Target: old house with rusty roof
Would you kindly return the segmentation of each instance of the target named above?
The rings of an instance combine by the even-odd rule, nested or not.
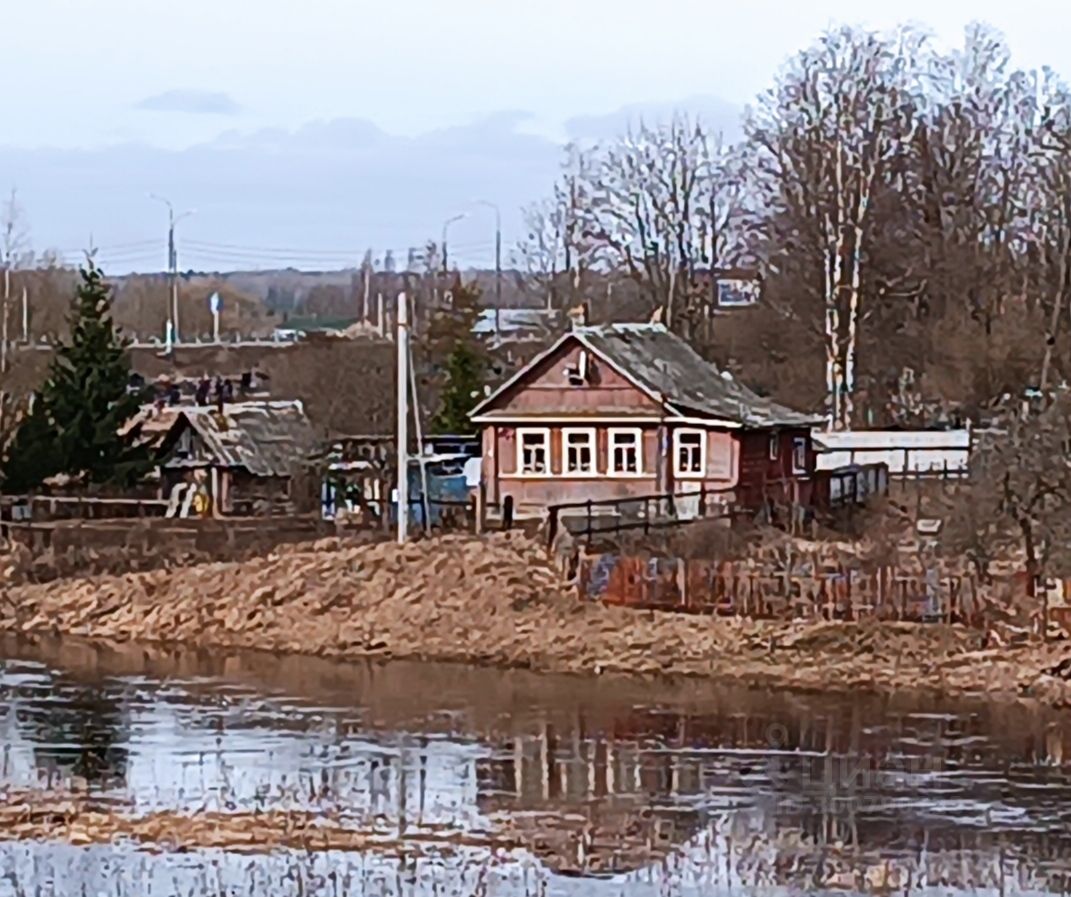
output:
[[[667,494],[680,495],[679,508],[697,500],[701,490],[718,490],[735,504],[758,505],[768,497],[808,504],[816,461],[810,429],[822,419],[783,406],[761,396],[698,355],[692,347],[658,323],[577,326],[525,366],[475,408],[470,418],[482,429],[483,475],[490,502],[502,504],[509,497],[517,511],[536,511],[552,504]]]
[[[300,401],[259,401],[207,406],[182,406],[169,410],[174,417],[158,448],[163,496],[177,495],[191,485],[201,497],[200,507],[214,516],[243,516],[301,512],[314,506],[318,493],[309,463],[317,448],[315,433]]]

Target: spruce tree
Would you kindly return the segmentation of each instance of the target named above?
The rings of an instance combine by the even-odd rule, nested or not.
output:
[[[470,432],[469,413],[478,402],[483,390],[488,366],[485,346],[471,331],[480,314],[480,290],[476,284],[464,285],[458,275],[451,291],[451,305],[433,319],[429,342],[431,367],[439,388],[438,410],[431,423],[432,431],[438,434],[457,434]]]
[[[5,449],[0,489],[4,494],[20,495],[34,490],[45,480],[59,472],[62,466],[57,447],[56,433],[40,395],[35,393],[30,409],[23,418]]]
[[[445,369],[445,385],[438,410],[432,424],[433,431],[439,434],[455,434],[468,433],[471,429],[469,415],[481,396],[485,378],[486,360],[479,348],[467,341],[457,344],[446,360]]]
[[[4,464],[4,492],[33,490],[52,474],[64,473],[93,485],[130,485],[149,470],[152,464],[148,449],[136,443],[137,432],[120,435],[121,426],[137,413],[145,396],[129,390],[130,370],[126,341],[121,337],[110,315],[109,289],[91,258],[81,272],[82,280],[72,308],[69,343],[58,345],[49,370],[49,377],[36,398],[34,408],[16,434]]]

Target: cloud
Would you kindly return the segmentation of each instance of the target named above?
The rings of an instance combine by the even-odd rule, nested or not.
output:
[[[199,213],[180,227],[180,265],[201,269],[341,265],[339,249],[356,265],[367,246],[381,254],[389,246],[404,260],[406,248],[440,238],[444,220],[463,210],[472,213],[450,229],[451,249],[462,264],[494,264],[494,216],[472,204],[478,198],[496,203],[501,210],[506,252],[524,231],[520,208],[548,194],[560,169],[561,142],[521,130],[529,116],[518,110],[503,110],[470,122],[411,136],[392,134],[359,117],[312,121],[293,129],[234,130],[180,151],[131,143],[93,149],[32,149],[0,146],[0,173],[20,186],[20,198],[32,216],[37,246],[78,247],[91,232],[100,246],[138,244],[164,235],[162,209],[145,195],[155,192]],[[570,133],[599,137],[618,133],[638,116],[653,120],[677,107],[700,113],[720,127],[736,126],[739,109],[715,98],[696,98],[662,106],[641,106],[571,121]],[[101,258],[112,270],[161,263],[161,248],[152,245]]]
[[[136,104],[136,108],[149,111],[174,112],[190,114],[221,115],[237,115],[241,110],[241,106],[226,93],[191,89],[173,89],[143,99]]]

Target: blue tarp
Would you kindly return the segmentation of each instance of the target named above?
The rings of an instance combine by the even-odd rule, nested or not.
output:
[[[433,456],[424,461],[428,491],[428,512],[432,528],[441,525],[444,514],[463,510],[462,505],[467,505],[471,497],[464,471],[465,455]],[[423,479],[420,462],[414,459],[410,462],[408,481],[410,509],[410,524],[415,527],[424,527]],[[391,502],[391,522],[397,521],[397,495]]]

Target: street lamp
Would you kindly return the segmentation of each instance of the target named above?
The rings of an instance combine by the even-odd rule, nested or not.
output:
[[[442,230],[443,273],[448,274],[448,252],[447,248],[448,234],[448,230],[450,225],[468,217],[468,212],[462,212],[449,218],[444,222]]]
[[[474,204],[492,209],[495,214],[495,298],[494,325],[496,337],[500,331],[501,287],[502,277],[501,254],[501,213],[498,205],[489,200],[475,200]]]
[[[178,222],[195,214],[195,210],[188,210],[176,216],[173,205],[170,200],[156,194],[149,193],[149,198],[167,205],[169,215],[168,242],[168,264],[170,272],[171,301],[168,321],[171,338],[176,345],[179,341],[178,323],[178,278],[177,249],[175,239],[175,227]]]

